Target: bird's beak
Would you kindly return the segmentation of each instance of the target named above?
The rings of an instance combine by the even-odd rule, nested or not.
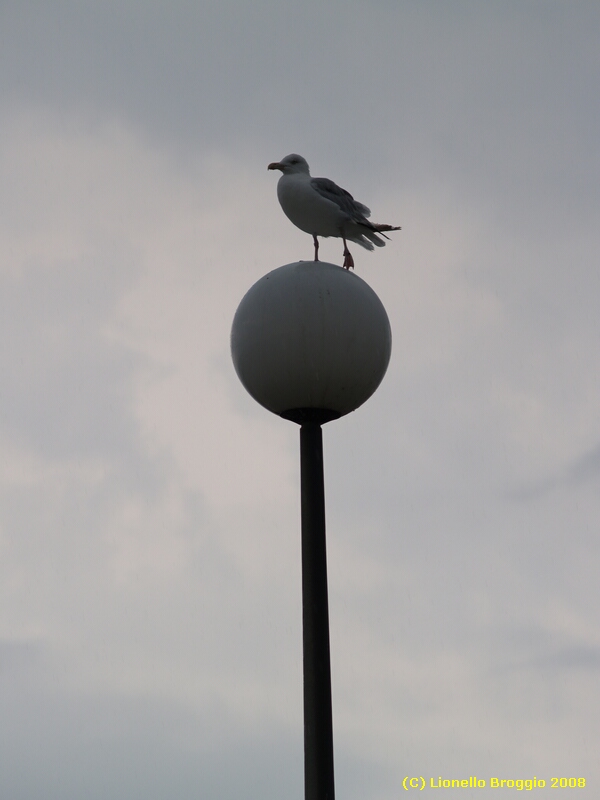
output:
[[[274,170],[278,169],[282,171],[283,171],[282,163],[278,162],[273,162],[268,165],[268,170]]]

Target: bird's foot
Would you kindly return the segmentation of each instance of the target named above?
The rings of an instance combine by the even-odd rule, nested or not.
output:
[[[343,268],[348,269],[354,269],[354,261],[352,256],[348,249],[346,248],[343,253],[344,257]]]
[[[343,268],[348,269],[354,269],[354,261],[352,256],[348,248],[346,238],[342,235],[342,239],[344,247],[343,253],[344,257]]]

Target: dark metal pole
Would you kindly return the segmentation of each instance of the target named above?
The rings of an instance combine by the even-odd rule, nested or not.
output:
[[[334,800],[333,740],[328,605],[323,458],[322,433],[320,424],[311,421],[303,423],[300,430],[301,454],[302,575],[303,623],[304,721],[305,800]]]

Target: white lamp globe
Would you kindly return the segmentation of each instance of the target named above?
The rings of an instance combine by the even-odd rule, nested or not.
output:
[[[311,420],[321,423],[338,418],[358,408],[374,393],[384,377],[391,356],[391,332],[389,320],[381,301],[369,285],[355,274],[330,263],[309,261],[288,264],[270,272],[253,285],[241,301],[234,318],[231,335],[232,360],[239,379],[252,397],[271,412],[300,423]]]

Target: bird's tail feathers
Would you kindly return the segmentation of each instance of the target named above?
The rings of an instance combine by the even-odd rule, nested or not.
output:
[[[393,226],[388,224],[381,224],[373,223],[373,226],[376,231],[383,234],[385,238],[389,240],[389,237],[385,236],[384,231],[392,231],[401,230],[401,227],[397,226]]]
[[[378,236],[370,230],[364,230],[354,236],[345,237],[350,241],[352,241],[360,245],[370,251],[374,251],[374,245],[380,247],[385,245],[385,242]]]
[[[370,251],[374,250],[374,246],[381,247],[385,246],[385,240],[391,240],[385,235],[384,231],[391,231],[400,230],[400,227],[393,226],[386,224],[379,224],[371,223],[365,220],[363,223],[353,229],[352,233],[346,235],[347,240],[355,242]],[[382,240],[381,236],[385,237]]]

